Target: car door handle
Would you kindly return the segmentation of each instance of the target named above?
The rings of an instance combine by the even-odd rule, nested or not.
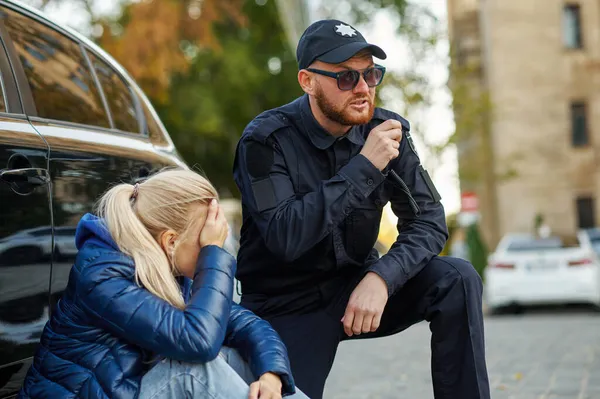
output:
[[[10,184],[27,184],[36,186],[48,184],[50,180],[47,170],[42,168],[22,168],[20,169],[8,169],[0,170],[0,180]]]

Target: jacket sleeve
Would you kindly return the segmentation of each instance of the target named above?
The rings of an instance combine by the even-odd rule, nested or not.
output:
[[[378,186],[386,177],[366,158],[360,154],[356,155],[329,180],[322,181],[317,190],[300,196],[295,192],[283,154],[279,146],[260,142],[249,136],[245,136],[238,145],[234,170],[234,176],[241,193],[243,202],[257,226],[269,250],[287,263],[296,260],[330,234],[334,226],[338,224]]]
[[[224,345],[237,349],[249,365],[254,375],[259,376],[269,372],[279,375],[282,381],[282,394],[287,395],[295,393],[295,388],[286,347],[277,333],[268,322],[260,318],[248,309],[234,303],[232,307]]]
[[[94,316],[99,326],[114,334],[156,354],[177,360],[203,363],[213,360],[218,354],[223,343],[230,313],[233,290],[233,278],[236,266],[234,258],[225,251],[216,246],[208,246],[201,249],[192,286],[192,295],[185,309],[178,309],[136,284],[131,277],[131,265],[126,265],[122,254],[107,256],[102,255],[78,271],[76,293],[85,311]]]
[[[442,251],[448,237],[444,208],[441,203],[439,195],[429,177],[428,173],[423,169],[409,134],[405,132],[400,149],[400,154],[395,163],[390,164],[399,177],[405,182],[420,210],[420,215],[416,216],[411,207],[406,195],[397,187],[392,191],[391,206],[394,213],[398,218],[398,236],[390,251],[368,268],[367,272],[374,272],[382,277],[386,282],[390,296],[405,284],[407,280],[413,277],[423,269],[431,259]]]

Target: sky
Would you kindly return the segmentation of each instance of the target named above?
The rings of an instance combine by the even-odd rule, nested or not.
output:
[[[416,146],[426,167],[428,163],[427,155],[423,149],[419,137],[425,135],[429,141],[442,142],[454,132],[454,121],[450,106],[451,102],[451,97],[445,85],[448,77],[447,64],[448,40],[441,40],[438,47],[438,57],[432,62],[423,67],[432,84],[435,88],[433,95],[433,105],[421,117],[423,132],[412,131]],[[384,11],[373,16],[376,20],[375,29],[361,30],[367,41],[378,45],[386,51],[388,58],[380,63],[390,70],[401,71],[407,67],[406,61],[407,45],[396,36],[394,21]],[[432,174],[432,179],[441,195],[447,215],[456,212],[460,209],[460,197],[458,179],[456,150],[451,148],[436,162],[437,166]],[[57,22],[68,25],[86,34],[85,28],[86,24],[85,12],[79,9],[71,3],[67,2],[60,6],[48,8],[46,12]],[[438,17],[440,25],[445,27],[447,18],[446,0],[412,0],[427,7]],[[96,11],[103,14],[112,14],[115,10],[119,0],[104,0],[95,2]],[[393,111],[401,110],[401,104],[392,102],[381,105]],[[307,0],[313,10],[317,7],[320,0]],[[28,0],[29,4],[35,5],[37,0]],[[312,14],[313,19],[319,15]]]

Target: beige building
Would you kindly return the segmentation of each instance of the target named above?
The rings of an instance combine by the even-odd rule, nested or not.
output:
[[[454,92],[461,191],[476,191],[480,199],[481,221],[486,242],[493,248],[506,232],[532,232],[536,215],[541,214],[553,232],[562,236],[573,237],[579,227],[600,226],[600,0],[447,0],[449,28],[452,51],[451,86]]]

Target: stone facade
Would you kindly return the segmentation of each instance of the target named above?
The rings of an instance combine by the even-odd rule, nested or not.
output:
[[[447,0],[450,40],[461,60],[453,56],[453,63],[470,61],[481,63],[481,75],[470,82],[489,94],[492,115],[489,127],[490,149],[493,160],[489,165],[494,170],[492,181],[461,182],[461,187],[481,192],[482,224],[486,240],[493,249],[504,233],[532,231],[535,214],[542,214],[554,233],[564,236],[573,236],[579,227],[577,198],[593,198],[596,225],[600,225],[600,2],[596,0],[561,1],[554,0]],[[571,48],[564,43],[568,32],[564,9],[565,5],[579,5],[582,48]],[[587,145],[573,146],[572,107],[574,103],[584,103],[587,126]],[[461,151],[459,142],[459,165],[467,163],[472,153]]]

